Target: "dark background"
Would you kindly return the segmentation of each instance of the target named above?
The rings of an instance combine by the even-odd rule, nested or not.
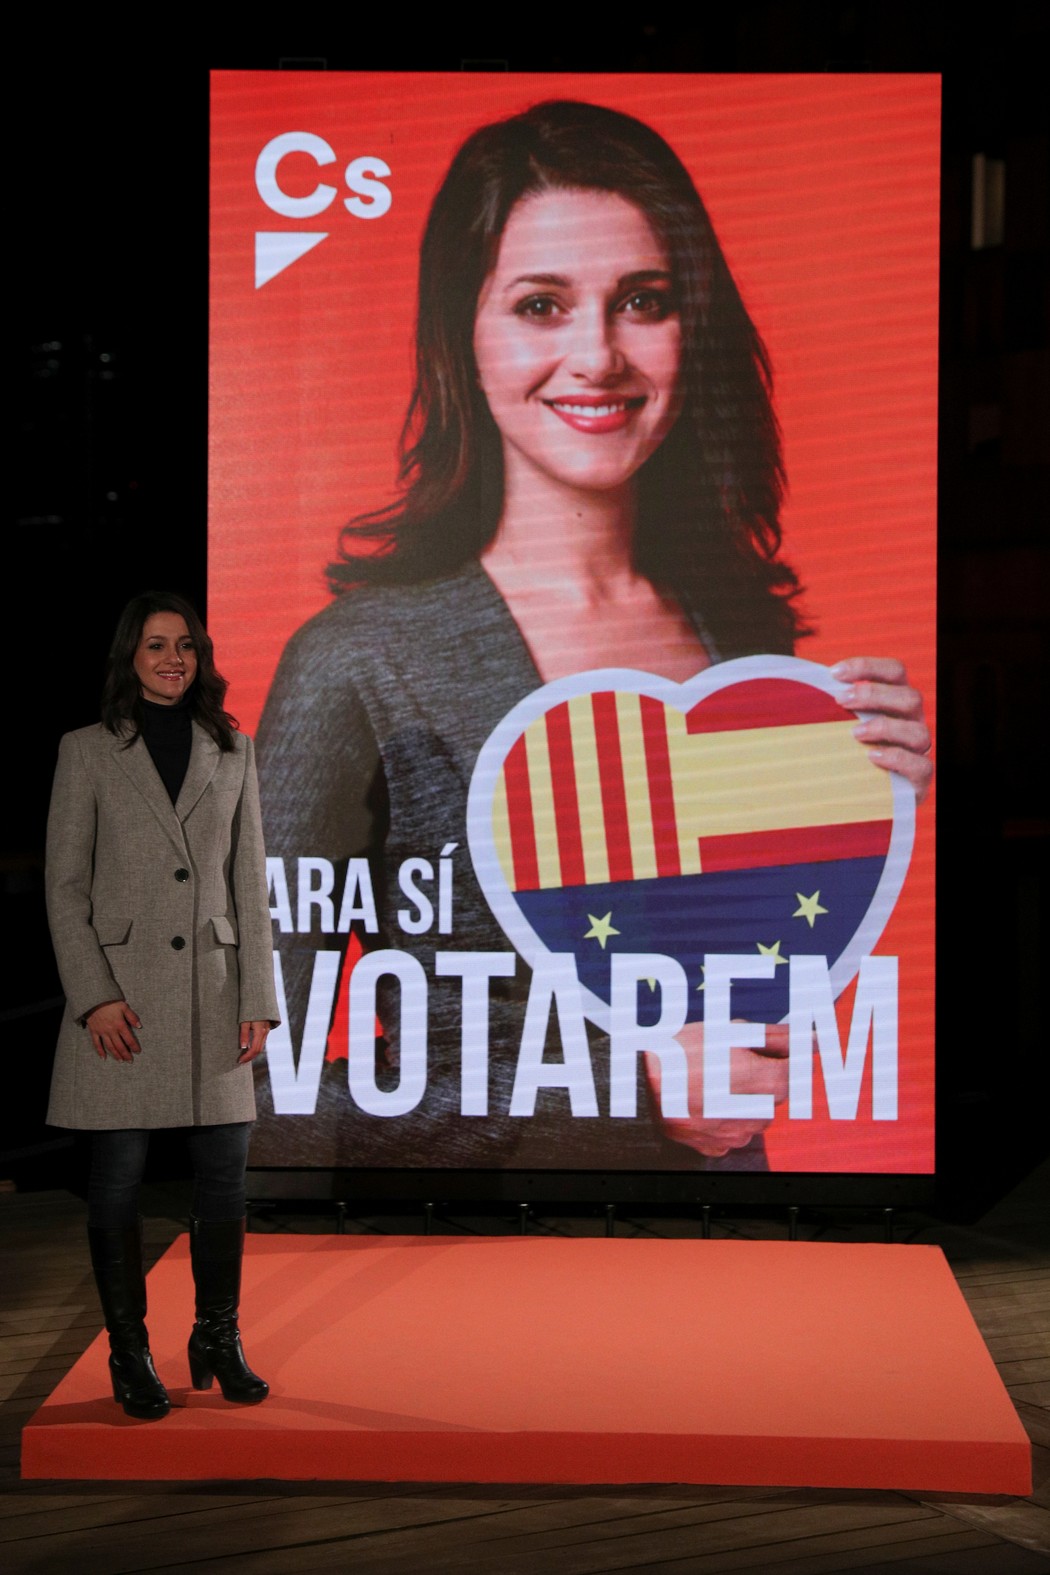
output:
[[[76,1184],[76,1157],[68,1138],[42,1125],[61,996],[43,918],[42,855],[49,786],[59,734],[95,719],[107,643],[124,600],[150,585],[180,590],[206,607],[207,141],[209,68],[795,71],[934,71],[944,73],[941,324],[938,1104],[941,1211],[970,1216],[1000,1195],[1046,1152],[1045,1027],[1047,822],[1043,736],[1046,730],[1048,447],[1048,37],[1045,5],[1004,2],[965,22],[957,5],[745,3],[696,9],[676,23],[567,22],[534,11],[486,26],[392,24],[386,39],[344,10],[337,21],[271,33],[254,21],[223,37],[199,22],[166,36],[162,19],[140,35],[106,25],[80,37],[30,23],[21,50],[7,56],[16,127],[4,163],[15,341],[12,371],[15,417],[6,691],[13,700],[0,845],[0,921],[5,985],[0,1011],[7,1097],[0,1106],[0,1185]],[[1004,162],[1006,202],[1002,240],[975,250],[971,243],[972,169],[975,154]]]

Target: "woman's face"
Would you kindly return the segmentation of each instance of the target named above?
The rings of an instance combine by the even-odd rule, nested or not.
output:
[[[146,701],[173,706],[186,694],[196,677],[198,663],[195,648],[184,618],[175,612],[157,612],[145,620],[133,664],[141,686],[141,695]]]
[[[503,439],[507,484],[542,477],[574,490],[613,490],[627,483],[667,436],[680,410],[681,328],[667,254],[640,209],[619,195],[591,190],[557,190],[526,197],[510,212],[495,266],[481,290],[475,322],[474,347],[479,382]]]

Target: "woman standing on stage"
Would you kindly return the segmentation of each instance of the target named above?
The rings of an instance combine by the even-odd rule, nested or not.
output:
[[[138,1196],[152,1128],[184,1127],[195,1175],[190,1237],[197,1309],[188,1352],[194,1387],[208,1389],[216,1376],[226,1399],[255,1404],[269,1389],[245,1364],[237,1323],[245,1215],[244,1166],[255,1111],[251,1067],[277,1017],[253,745],[222,707],[227,685],[215,669],[212,644],[192,606],[176,594],[148,593],[132,599],[121,614],[109,656],[100,724],[65,735],[61,742],[48,826],[47,889],[49,920],[66,1002],[54,1070],[48,1122],[89,1132],[91,1143],[88,1226],[92,1263],[110,1337],[113,1393],[129,1415],[150,1420],[167,1414],[169,1401],[149,1352]]]

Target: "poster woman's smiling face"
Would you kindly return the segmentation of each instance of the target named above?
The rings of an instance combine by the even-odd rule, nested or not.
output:
[[[680,410],[681,328],[667,254],[640,209],[619,195],[591,190],[555,190],[528,196],[513,209],[503,234],[496,264],[482,288],[475,322],[474,347],[479,381],[502,437],[507,488],[543,478],[570,490],[614,490],[626,485],[668,434]]]

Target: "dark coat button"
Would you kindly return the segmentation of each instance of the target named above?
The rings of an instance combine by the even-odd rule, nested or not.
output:
[[[177,935],[171,939],[171,947],[176,950],[181,950],[185,947],[186,943],[185,939],[181,935]]]
[[[187,869],[180,867],[174,872],[174,876],[177,881],[182,882],[188,881],[190,877],[190,873]]]

